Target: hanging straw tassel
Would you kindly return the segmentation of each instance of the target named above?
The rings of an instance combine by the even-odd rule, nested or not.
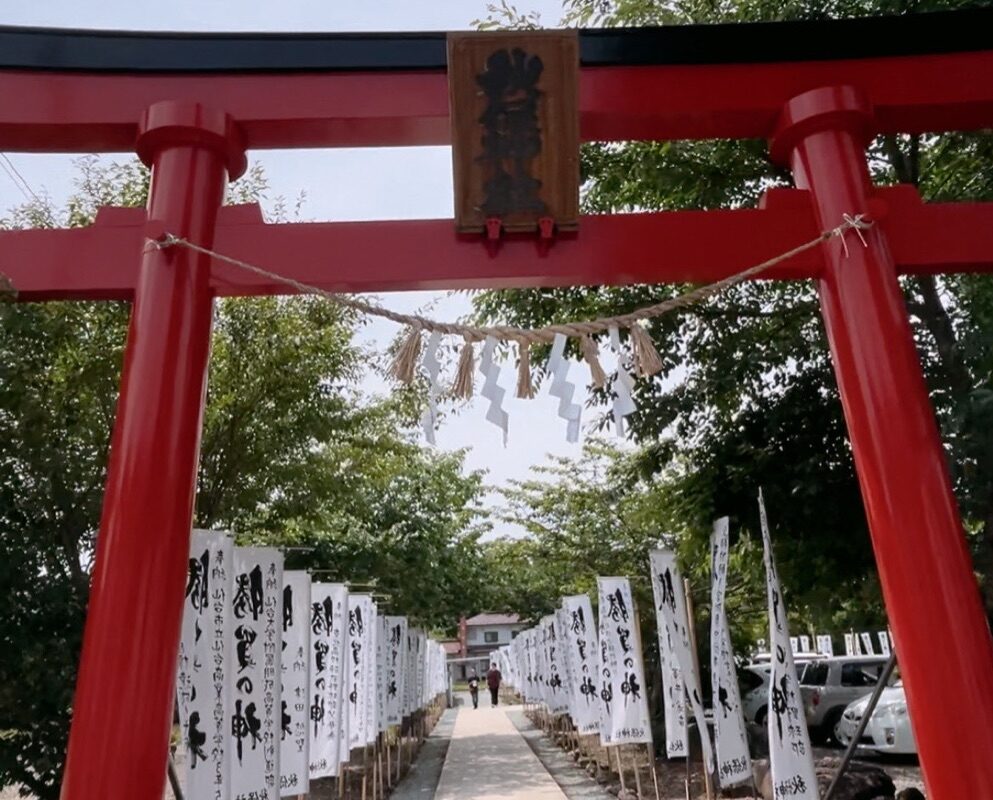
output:
[[[629,330],[632,344],[634,363],[637,373],[641,377],[651,376],[662,370],[663,363],[647,331],[639,324],[635,323]]]
[[[530,342],[526,340],[519,341],[519,350],[518,373],[516,396],[523,399],[532,399],[535,394],[530,368]]]
[[[411,384],[414,379],[421,348],[421,325],[414,325],[409,328],[407,335],[398,351],[389,372],[399,381],[405,384]]]
[[[474,351],[472,339],[466,338],[460,357],[452,389],[453,397],[469,400],[473,395]]]
[[[602,389],[606,384],[607,376],[599,360],[599,352],[597,344],[590,335],[583,335],[580,339],[580,348],[584,359],[590,368],[592,384],[596,389]]]

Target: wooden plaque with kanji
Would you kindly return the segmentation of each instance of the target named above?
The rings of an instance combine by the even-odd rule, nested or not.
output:
[[[559,230],[576,229],[579,212],[578,51],[576,32],[547,31],[539,32],[460,33],[448,35],[448,67],[453,149],[456,227],[461,233],[486,231],[487,220],[498,219],[505,231],[538,231],[540,219],[552,219]]]

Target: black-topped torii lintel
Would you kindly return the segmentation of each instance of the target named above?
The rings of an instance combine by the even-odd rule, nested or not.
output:
[[[444,70],[446,66],[446,32],[392,33],[212,33],[141,32],[1,26],[0,31],[0,69],[15,69],[138,73],[350,71]],[[989,49],[993,20],[993,7],[953,11],[850,19],[665,26],[579,30],[580,63],[583,67],[759,63],[919,55]]]

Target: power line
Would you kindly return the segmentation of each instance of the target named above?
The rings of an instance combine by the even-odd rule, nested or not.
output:
[[[29,202],[33,200],[39,203],[44,203],[41,199],[34,191],[30,185],[11,160],[6,153],[0,153],[0,166],[10,178]]]

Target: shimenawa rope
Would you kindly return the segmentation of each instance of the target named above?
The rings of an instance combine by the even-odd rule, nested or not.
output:
[[[662,361],[648,333],[640,323],[704,301],[724,290],[755,276],[834,237],[839,237],[847,255],[846,231],[855,230],[864,247],[867,243],[862,232],[874,224],[861,214],[851,215],[845,214],[841,224],[786,252],[721,280],[695,288],[681,295],[624,314],[582,321],[555,324],[537,328],[524,328],[503,325],[483,326],[438,321],[420,315],[400,313],[353,296],[332,292],[223,254],[168,233],[161,239],[150,243],[160,248],[181,246],[307,294],[313,294],[343,307],[405,325],[409,329],[390,371],[400,381],[408,383],[415,378],[423,331],[463,337],[465,342],[453,386],[453,393],[459,397],[472,397],[474,361],[473,344],[491,336],[502,341],[515,341],[519,347],[518,397],[533,397],[528,349],[534,343],[551,343],[557,334],[579,339],[581,352],[590,367],[594,385],[603,385],[606,376],[599,363],[598,350],[592,336],[606,332],[611,328],[627,328],[631,337],[633,364],[639,376],[649,376],[662,369]]]

